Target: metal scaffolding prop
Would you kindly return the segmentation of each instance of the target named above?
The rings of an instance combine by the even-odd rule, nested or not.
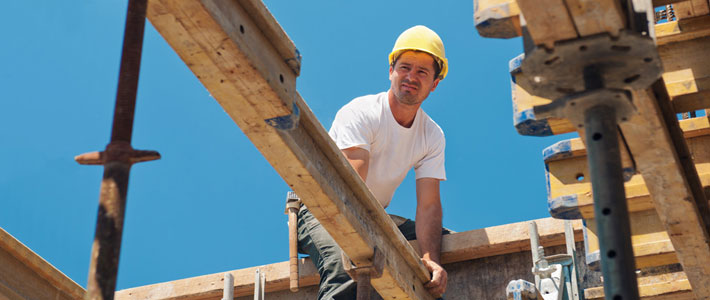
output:
[[[92,250],[86,299],[113,299],[116,285],[129,176],[131,166],[135,163],[159,159],[160,155],[157,151],[134,150],[131,145],[131,141],[144,31],[147,0],[130,0],[128,6],[117,94],[110,142],[104,151],[87,153],[75,157],[76,161],[83,165],[104,165],[104,172],[100,190],[99,205],[95,235]]]

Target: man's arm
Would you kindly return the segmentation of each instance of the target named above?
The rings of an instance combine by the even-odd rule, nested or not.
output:
[[[440,200],[439,185],[440,180],[432,178],[421,178],[416,180],[417,201],[416,218],[416,230],[417,240],[421,250],[422,256],[422,260],[432,274],[432,280],[428,283],[425,286],[432,295],[439,296],[445,292],[447,283],[447,274],[440,264],[442,225],[442,209]]]
[[[355,170],[359,174],[363,181],[366,181],[367,176],[368,172],[369,162],[369,151],[362,148],[356,147],[350,147],[352,148],[343,149],[341,150],[351,165]]]

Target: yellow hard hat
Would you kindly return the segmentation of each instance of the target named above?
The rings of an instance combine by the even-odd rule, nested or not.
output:
[[[443,43],[440,37],[433,31],[425,26],[418,25],[408,29],[401,34],[396,41],[393,49],[389,56],[389,62],[391,66],[396,58],[405,51],[410,50],[421,51],[432,55],[440,68],[439,78],[442,79],[447,75],[448,69],[448,62],[445,56],[445,52]]]

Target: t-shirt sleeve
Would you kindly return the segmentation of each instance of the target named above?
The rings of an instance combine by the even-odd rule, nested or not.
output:
[[[374,138],[372,123],[373,123],[372,117],[366,110],[358,109],[353,105],[346,105],[338,111],[330,129],[329,134],[335,142],[339,149],[345,149],[353,147],[358,147],[370,151],[370,146]]]
[[[442,180],[446,180],[445,167],[445,138],[442,131],[437,127],[438,131],[434,134],[430,135],[430,139],[429,150],[425,157],[415,164],[414,168],[415,170],[415,179],[424,178],[433,178]]]

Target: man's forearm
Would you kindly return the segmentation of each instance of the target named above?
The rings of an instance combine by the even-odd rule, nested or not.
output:
[[[416,228],[417,240],[421,250],[422,258],[431,260],[440,264],[442,224],[442,214],[441,205],[431,205],[427,207],[418,208],[416,216]]]

